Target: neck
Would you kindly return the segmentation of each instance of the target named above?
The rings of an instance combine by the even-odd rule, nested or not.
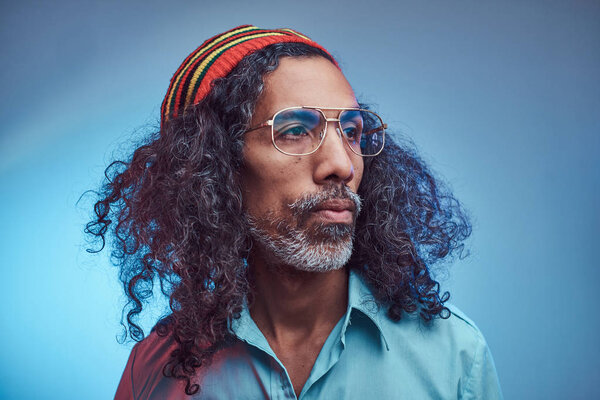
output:
[[[301,271],[289,266],[273,266],[254,258],[250,264],[253,300],[250,305],[250,312],[252,317],[267,338],[276,342],[285,341],[304,340],[313,336],[328,334],[346,311],[348,294],[348,273],[345,267],[336,271],[319,272],[311,272]]]

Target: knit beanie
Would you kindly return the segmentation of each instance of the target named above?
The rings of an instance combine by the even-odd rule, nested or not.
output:
[[[217,35],[207,40],[188,56],[180,66],[171,79],[169,87],[161,107],[161,127],[170,118],[180,116],[188,106],[198,104],[210,91],[212,82],[216,79],[226,76],[246,56],[271,44],[289,42],[304,43],[321,50],[330,55],[324,48],[303,34],[288,28],[274,29],[263,29],[250,25],[243,25]]]

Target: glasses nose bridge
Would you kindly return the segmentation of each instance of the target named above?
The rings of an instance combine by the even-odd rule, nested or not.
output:
[[[338,118],[327,118],[323,113],[323,115],[325,122],[325,133],[327,129],[330,122],[337,123],[335,126],[337,132],[340,137],[344,135],[342,135],[342,131],[341,120]]]
[[[339,118],[327,118],[327,117],[324,119],[328,122],[338,122],[339,124],[340,120]]]
[[[321,133],[321,141],[319,144],[317,149],[322,146],[326,139],[327,131],[329,128],[329,124],[330,122],[335,124],[334,127],[340,140],[343,147],[346,148],[346,145],[350,146],[349,145],[348,141],[344,134],[343,135],[343,130],[339,116],[336,118],[329,118],[321,111],[322,118],[325,122],[324,130]]]

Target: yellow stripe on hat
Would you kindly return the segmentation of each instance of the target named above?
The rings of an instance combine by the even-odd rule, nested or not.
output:
[[[300,33],[293,30],[289,28],[281,28],[280,31],[285,31],[293,34],[307,40],[311,40],[311,39],[304,35],[300,34]]]
[[[234,35],[258,28],[254,26],[248,26],[230,32],[224,35],[218,37],[198,50],[197,52],[180,71],[173,83],[166,105],[168,109],[172,101],[173,95],[177,92],[177,88],[180,80],[187,71],[190,66],[212,46],[221,42]]]
[[[186,96],[185,104],[190,104],[190,100],[193,94],[195,85],[197,80],[204,70],[207,64],[208,64],[216,57],[221,53],[234,46],[240,43],[245,41],[262,37],[271,36],[285,36],[285,33],[269,32],[258,34],[245,36],[241,38],[235,40],[215,49],[208,55],[206,57],[198,67],[195,72],[190,82]]]

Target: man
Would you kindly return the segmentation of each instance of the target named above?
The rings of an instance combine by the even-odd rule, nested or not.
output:
[[[173,77],[162,107],[160,132],[135,151],[130,161],[113,163],[107,171],[108,180],[87,230],[103,240],[114,219],[114,253],[129,302],[127,321],[130,336],[140,342],[133,349],[115,397],[119,399],[247,399],[272,398],[333,399],[343,398],[372,399],[405,398],[414,399],[501,398],[491,353],[477,327],[459,311],[444,304],[448,298],[430,274],[429,266],[461,249],[461,243],[470,233],[470,226],[456,200],[436,181],[414,152],[385,135],[386,126],[379,116],[357,102],[354,92],[330,53],[308,38],[290,29],[266,30],[243,25],[207,40],[186,59]],[[172,308],[145,339],[136,321],[157,279]]]

